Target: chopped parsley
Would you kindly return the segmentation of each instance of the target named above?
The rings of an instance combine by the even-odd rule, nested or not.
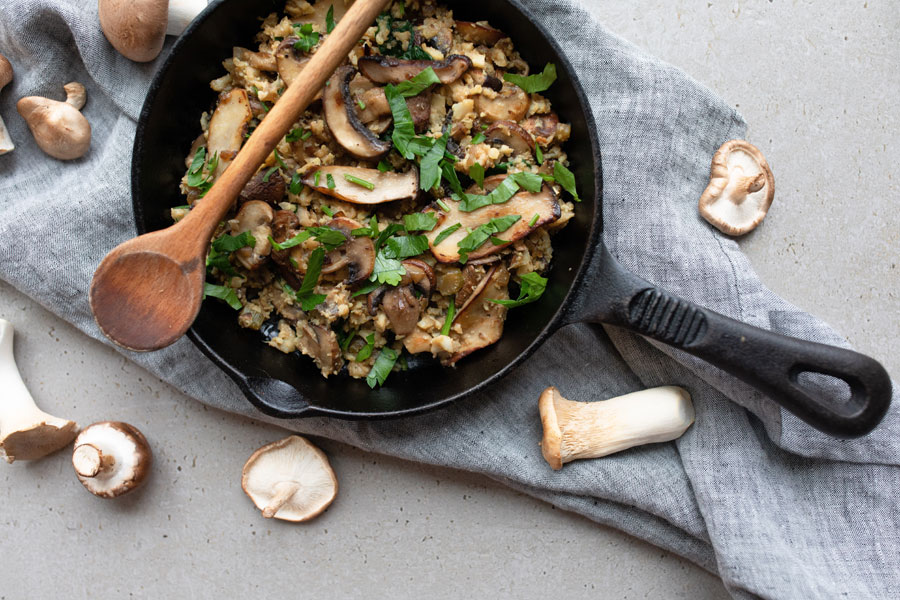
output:
[[[246,231],[236,236],[228,235],[224,235],[216,239],[211,243],[209,252],[206,259],[206,265],[207,269],[217,268],[222,272],[228,275],[237,275],[228,258],[232,252],[245,247],[254,247],[256,242],[255,238],[250,231]]]
[[[319,187],[320,177],[321,173],[322,172],[318,171],[314,174],[314,180],[313,182],[315,187]]]
[[[409,148],[410,143],[415,137],[415,133],[413,121],[405,100],[394,85],[389,84],[384,87],[385,95],[392,113],[394,125],[391,138],[396,148],[405,159],[412,160],[416,154]]]
[[[263,182],[268,182],[272,174],[280,168],[278,166],[274,166],[270,168],[269,168],[266,173],[262,179]]]
[[[372,390],[377,386],[383,385],[391,371],[398,358],[397,352],[388,347],[384,347],[381,351],[366,378],[367,383]]]
[[[545,67],[542,73],[526,76],[509,73],[503,74],[503,79],[516,85],[528,93],[541,92],[547,90],[556,79],[557,75],[556,66],[552,63],[548,63]]]
[[[336,25],[334,18],[334,8],[333,4],[332,4],[326,14],[326,33],[331,33],[334,29]]]
[[[393,170],[393,166],[388,162],[383,159],[378,162],[377,169],[383,173],[388,172]]]
[[[332,175],[333,174],[328,173],[327,175],[326,173],[326,186],[330,189],[334,189],[336,186],[334,179]]]
[[[525,172],[509,174],[499,185],[486,195],[478,195],[468,194],[461,197],[460,210],[464,212],[471,212],[485,206],[504,203],[508,201],[518,192],[520,187],[532,193],[540,191],[542,183],[542,177],[536,174]]]
[[[501,233],[509,228],[521,219],[521,215],[509,215],[492,219],[488,222],[479,226],[465,237],[458,244],[459,253],[461,264],[467,261],[468,254],[474,251],[496,234]]]
[[[484,168],[479,162],[475,162],[469,169],[468,173],[470,178],[472,178],[475,183],[479,188],[483,188],[484,176]]]
[[[325,205],[321,205],[321,210],[328,216],[332,218],[334,218],[334,212],[329,206]]]
[[[471,143],[472,145],[476,145],[481,143],[485,141],[486,138],[483,132],[479,132],[472,138]]]
[[[567,168],[559,162],[554,163],[554,172],[553,176],[555,181],[561,185],[569,194],[571,194],[576,202],[580,202],[581,200],[577,192],[574,174]]]
[[[344,179],[351,183],[358,185],[367,189],[371,191],[375,189],[375,185],[368,181],[362,179],[350,174],[344,173]],[[333,189],[333,178],[329,180],[329,187]],[[327,177],[331,178],[330,173]]]
[[[289,187],[289,193],[294,195],[298,195],[302,189],[302,183],[301,178],[298,172],[296,172],[292,175]]]
[[[293,26],[299,39],[293,44],[294,49],[307,53],[318,44],[321,35],[317,32],[313,31],[313,25],[309,23],[303,24],[294,24]]]
[[[420,162],[420,171],[419,184],[421,189],[426,191],[430,190],[439,184],[441,179],[441,169],[439,164],[443,157],[447,144],[449,135],[442,135],[427,152]]]
[[[324,301],[326,296],[322,294],[314,294],[313,292],[318,281],[325,255],[325,250],[321,247],[317,247],[310,255],[307,265],[307,269],[300,287],[295,293],[295,297],[300,301],[302,310],[308,311],[313,309]],[[291,288],[285,284],[288,289]]]
[[[406,272],[400,260],[386,256],[385,250],[379,250],[376,254],[375,263],[372,275],[370,277],[370,281],[393,286],[397,286]]]
[[[355,338],[359,330],[355,330],[350,332],[340,341],[340,345],[342,353],[347,351],[350,344]]]
[[[200,197],[204,196],[212,186],[214,174],[218,165],[218,153],[214,153],[207,165],[206,158],[206,147],[200,147],[195,153],[188,171],[186,182],[188,186],[196,188],[200,191]],[[204,176],[204,169],[206,173]]]
[[[269,240],[273,249],[278,251],[288,249],[297,246],[314,237],[328,251],[333,250],[346,242],[346,237],[341,231],[327,227],[310,227],[305,229],[289,239],[280,243],[269,237]]]
[[[448,205],[442,200],[438,199],[437,201],[436,199],[436,204],[445,212],[449,212],[450,209]]]
[[[285,137],[286,142],[292,142],[300,140],[306,140],[312,135],[312,131],[301,128],[293,128]]]
[[[534,227],[539,219],[540,214],[536,213],[535,213],[532,218],[529,222],[529,227]]]
[[[509,300],[489,299],[489,301],[498,304],[511,308],[521,306],[538,300],[543,294],[546,288],[548,280],[534,272],[521,276],[520,291],[519,297],[515,300]]]
[[[205,281],[204,286],[204,299],[209,296],[223,300],[235,310],[240,310],[243,306],[234,289],[229,287],[213,284]]]
[[[457,223],[450,226],[441,231],[435,239],[433,244],[436,246],[442,242],[454,232],[461,228],[461,223]]]
[[[543,164],[544,159],[543,154],[543,152],[539,144],[535,144],[535,155],[538,166],[539,165]]]
[[[365,110],[366,108],[366,104],[361,99],[357,99],[357,104],[360,110]]]
[[[404,215],[404,224],[408,232],[409,231],[432,231],[437,224],[437,217],[431,212],[422,212]]]
[[[445,320],[441,329],[441,334],[445,336],[449,335],[451,326],[453,321],[455,317],[456,310],[455,303],[455,299],[451,295],[448,308],[446,315]]]
[[[370,218],[368,226],[351,230],[351,235],[355,237],[366,237],[377,238],[379,234],[377,215],[373,213],[372,217]]]
[[[434,84],[439,84],[440,80],[436,74],[433,68],[429,66],[410,79],[396,84],[397,92],[404,97],[412,97],[418,95]]]
[[[380,284],[376,282],[370,282],[365,285],[359,288],[358,290],[351,294],[351,299],[361,295],[365,295],[370,293],[380,287]]]
[[[396,33],[409,33],[408,39],[412,41],[415,37],[412,24],[409,20],[395,19],[390,13],[386,12],[379,15],[376,20],[380,39],[385,39],[384,43],[377,46],[380,54],[408,60],[432,60],[432,57],[419,47],[412,43],[408,43],[407,50],[403,50],[403,43],[396,37]],[[380,35],[382,31],[387,32],[386,36]]]
[[[423,235],[407,235],[387,238],[384,253],[385,257],[389,259],[402,259],[420,255],[428,250],[429,246],[427,237]]]
[[[370,357],[374,349],[375,337],[373,333],[365,337],[366,344],[357,354],[356,358],[356,362],[362,362]]]

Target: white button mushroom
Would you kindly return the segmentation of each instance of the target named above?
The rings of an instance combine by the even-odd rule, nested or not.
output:
[[[121,422],[98,422],[84,429],[75,440],[72,462],[78,478],[88,491],[95,495],[105,498],[115,498],[131,491],[141,485],[149,473],[152,455],[148,442],[142,433],[131,425]]]
[[[64,86],[67,96],[66,102],[62,102],[37,96],[31,96],[20,99],[17,104],[17,110],[27,123],[39,147],[50,156],[62,160],[69,160],[80,158],[89,150],[91,138],[91,125],[80,111],[86,100],[86,91],[82,83],[70,82]]]
[[[0,53],[0,90],[11,82],[13,78],[13,68],[9,61]],[[14,144],[3,121],[2,116],[0,116],[0,155],[10,152],[15,148]]]
[[[262,447],[253,453],[244,466],[242,474],[242,488],[261,511],[264,517],[298,522],[309,520],[320,514],[329,506],[337,494],[338,486],[337,480],[327,458],[323,452],[303,437],[293,435]]]
[[[699,213],[710,223],[725,234],[736,236],[743,235],[756,228],[765,217],[774,197],[774,179],[773,174],[765,158],[758,148],[743,140],[731,140],[721,146],[712,159],[709,184],[699,200]]]
[[[69,444],[77,433],[77,424],[72,421],[54,417],[38,409],[20,376],[14,357],[13,348],[14,327],[7,321],[0,318],[0,453],[10,464],[16,460],[32,460],[41,458]]]
[[[114,48],[127,58],[137,62],[149,62],[157,57],[163,46],[165,35],[180,35],[191,21],[207,6],[206,0],[99,0],[98,5],[99,18],[102,31]]]
[[[694,421],[694,412],[690,396],[683,388],[672,386],[657,387],[597,402],[575,402],[563,398],[554,386],[544,390],[538,403],[543,428],[542,455],[553,469],[561,469],[563,464],[577,459],[601,457],[639,445],[673,440],[681,436]]]

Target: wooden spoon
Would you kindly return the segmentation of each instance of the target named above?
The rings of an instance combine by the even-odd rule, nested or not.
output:
[[[117,344],[131,350],[144,351],[159,349],[171,344],[184,334],[198,314],[203,298],[206,252],[213,232],[245,185],[287,132],[386,5],[387,0],[356,0],[303,69],[303,81],[289,87],[259,125],[232,162],[209,191],[181,221],[165,229],[152,232],[124,242],[112,250],[97,267],[90,289],[90,306],[101,331]]]

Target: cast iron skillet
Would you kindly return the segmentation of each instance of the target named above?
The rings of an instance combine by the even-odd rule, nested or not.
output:
[[[603,322],[625,327],[699,356],[751,384],[818,429],[839,436],[861,436],[875,427],[888,409],[891,393],[890,379],[878,362],[854,352],[784,337],[730,319],[673,296],[621,268],[601,242],[601,162],[596,130],[586,97],[560,48],[516,0],[466,0],[449,2],[458,18],[490,21],[510,35],[530,65],[557,64],[558,79],[546,94],[563,120],[573,125],[567,151],[583,200],[564,234],[555,238],[554,262],[546,292],[539,302],[511,311],[500,342],[461,361],[456,369],[446,369],[431,360],[411,360],[408,371],[393,373],[384,387],[373,391],[362,381],[343,375],[323,379],[311,360],[297,355],[286,355],[261,343],[260,333],[237,326],[234,311],[218,300],[207,300],[188,334],[199,348],[236,381],[251,402],[264,413],[281,418],[321,415],[345,418],[384,418],[408,415],[435,408],[484,389],[519,365],[552,333],[571,322]],[[224,72],[221,63],[235,45],[251,46],[261,17],[283,8],[284,0],[220,0],[210,5],[179,39],[153,81],[139,121],[133,154],[132,179],[134,212],[139,233],[170,226],[169,208],[185,202],[178,191],[186,154],[199,130],[199,115],[216,101],[207,83]],[[803,390],[797,376],[808,371],[834,376],[848,383],[852,394],[847,402],[824,402]]]

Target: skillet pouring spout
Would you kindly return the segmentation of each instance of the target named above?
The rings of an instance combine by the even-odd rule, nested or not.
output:
[[[696,305],[659,288],[624,269],[602,244],[595,254],[585,284],[578,288],[563,319],[565,323],[584,322],[600,322],[622,327],[693,354],[758,389],[813,427],[836,437],[859,437],[872,431],[880,422],[889,408],[892,392],[891,381],[884,367],[872,358],[850,350],[789,337],[749,325]],[[843,402],[822,398],[804,384],[801,374],[823,375],[840,379],[849,386],[850,398]]]

